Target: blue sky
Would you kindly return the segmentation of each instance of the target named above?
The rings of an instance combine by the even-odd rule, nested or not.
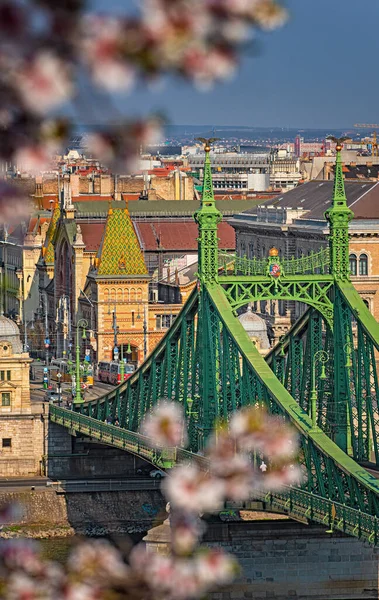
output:
[[[286,0],[291,15],[289,23],[283,28],[272,33],[259,35],[261,50],[259,56],[245,56],[239,71],[232,81],[215,87],[211,92],[198,92],[185,83],[176,81],[167,82],[159,91],[141,90],[117,99],[117,105],[130,115],[143,114],[151,110],[162,110],[174,124],[195,124],[338,128],[350,127],[357,122],[377,123],[379,119],[379,54],[378,50],[379,0]],[[138,4],[137,0],[93,0],[92,5],[102,9],[110,9],[121,12],[125,7]]]

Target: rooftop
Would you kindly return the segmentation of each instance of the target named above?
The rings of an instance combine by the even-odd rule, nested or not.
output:
[[[268,200],[261,204],[260,211],[263,215],[265,209],[276,208],[297,210],[302,209],[305,213],[303,218],[307,220],[324,220],[324,214],[327,209],[332,203],[334,181],[311,181],[297,187],[274,199]],[[358,180],[354,181],[345,181],[345,187],[348,206],[354,211],[355,219],[374,219],[379,218],[379,182],[361,181]],[[243,217],[244,213],[248,215],[255,215],[259,212],[256,207],[246,210],[238,217]]]

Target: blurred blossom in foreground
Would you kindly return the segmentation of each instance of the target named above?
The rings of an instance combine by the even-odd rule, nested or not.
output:
[[[0,224],[4,224],[15,225],[26,219],[30,216],[32,210],[32,206],[29,199],[22,190],[5,182],[4,180],[0,180]]]
[[[221,479],[210,476],[207,472],[203,471],[195,464],[183,464],[176,467],[170,471],[170,476],[165,479],[162,484],[162,488],[174,509],[178,508],[190,513],[210,513],[215,512],[223,506],[225,494],[225,487],[224,483]]]
[[[68,64],[56,55],[48,51],[41,51],[35,55],[33,59],[17,70],[14,80],[16,86],[26,107],[33,112],[40,114],[44,114],[54,107],[68,100],[72,94],[73,90],[72,83],[70,79]]]
[[[98,85],[110,91],[117,90],[128,90],[133,86],[135,79],[135,70],[131,63],[123,59],[123,42],[124,30],[121,20],[110,17],[93,15],[88,15],[83,22],[83,38],[81,44],[82,56],[84,61],[88,66],[94,81]]]
[[[181,406],[177,403],[162,402],[147,415],[142,425],[141,433],[150,438],[154,447],[161,447],[186,446],[188,441],[183,410]]]
[[[29,146],[25,146],[18,148],[14,155],[14,160],[19,169],[32,175],[38,175],[43,171],[48,169],[52,162],[52,154],[50,151],[48,146],[40,144],[41,145]]]
[[[251,451],[255,450],[274,458],[276,457],[287,458],[295,456],[298,448],[297,437],[294,429],[282,420],[277,417],[269,415],[266,410],[260,407],[249,407],[233,414],[230,421],[230,432],[241,450]]]
[[[93,582],[103,586],[108,583],[126,579],[129,574],[129,569],[122,559],[118,551],[110,543],[105,540],[94,540],[94,541],[83,543],[76,548],[71,554],[68,565],[71,571],[80,575],[83,581],[89,583]]]

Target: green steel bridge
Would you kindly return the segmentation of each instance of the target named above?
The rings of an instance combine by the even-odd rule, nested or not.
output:
[[[379,349],[379,326],[351,283],[349,268],[349,223],[354,214],[347,206],[341,162],[341,145],[337,146],[336,172],[332,205],[325,214],[330,226],[329,248],[305,257],[291,260],[281,260],[274,248],[266,259],[251,259],[223,254],[218,251],[218,225],[222,218],[215,204],[211,174],[210,149],[207,144],[201,205],[195,216],[199,231],[199,254],[198,283],[176,320],[156,348],[130,379],[97,400],[76,405],[73,411],[54,406],[50,406],[50,419],[68,429],[73,435],[80,434],[135,454],[163,468],[185,458],[204,462],[196,453],[201,451],[216,419],[225,418],[236,409],[257,402],[263,402],[270,412],[290,421],[300,436],[301,460],[308,476],[301,488],[288,488],[279,493],[255,495],[269,508],[327,525],[330,531],[339,530],[377,545],[379,541],[379,481],[364,466],[373,463],[379,468],[379,386],[376,360]],[[269,300],[287,300],[305,303],[306,312],[265,358],[261,356],[237,318],[237,310],[248,303]],[[190,440],[189,450],[169,449],[161,452],[153,451],[144,437],[137,433],[145,413],[163,397],[182,403],[188,417]],[[104,422],[109,415],[119,420],[121,427],[115,427]]]

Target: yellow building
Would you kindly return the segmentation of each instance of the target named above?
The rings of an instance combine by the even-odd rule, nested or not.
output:
[[[79,312],[91,326],[94,331],[92,345],[96,349],[97,361],[114,359],[114,347],[118,345],[119,357],[126,358],[128,362],[140,364],[156,345],[181,309],[181,304],[162,305],[158,302],[149,302],[149,285],[150,279],[135,229],[130,217],[127,205],[123,203],[119,208],[109,207],[107,220],[97,257],[89,271],[82,295],[79,298],[80,307]]]
[[[0,476],[23,476],[40,474],[42,457],[44,453],[45,428],[48,424],[44,416],[43,403],[38,402],[32,403],[30,398],[29,369],[31,361],[28,353],[23,352],[18,326],[11,320],[1,316],[0,321]]]

